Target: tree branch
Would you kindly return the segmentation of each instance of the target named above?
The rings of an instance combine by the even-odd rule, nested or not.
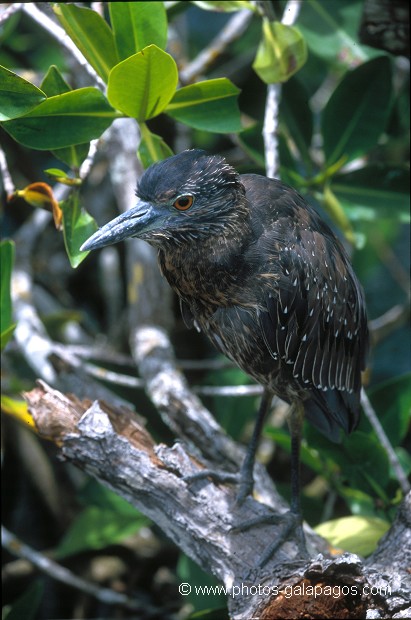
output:
[[[214,574],[226,588],[230,615],[235,620],[249,618],[300,617],[305,609],[305,617],[341,618],[364,617],[367,609],[378,611],[380,618],[394,617],[386,613],[404,612],[411,597],[410,579],[406,569],[406,554],[411,555],[411,529],[406,505],[402,510],[379,550],[374,555],[378,562],[377,569],[371,561],[364,566],[359,558],[351,554],[345,554],[334,559],[326,559],[321,555],[309,563],[298,557],[298,546],[293,539],[283,545],[261,570],[259,563],[269,541],[275,538],[278,525],[261,525],[240,532],[234,527],[265,514],[269,508],[249,497],[242,506],[236,505],[234,488],[206,480],[188,484],[184,476],[199,469],[199,460],[180,442],[171,447],[156,444],[135,414],[127,408],[115,408],[102,401],[92,403],[65,395],[40,382],[38,387],[24,395],[40,434],[54,441],[60,447],[61,455],[119,494],[154,521],[178,546],[205,570]],[[144,354],[151,345],[162,344],[152,336],[141,340],[140,349],[144,368]],[[393,548],[400,553],[393,572]],[[146,368],[146,376],[152,374],[151,381],[155,381],[155,373]],[[212,450],[206,445],[209,457]]]

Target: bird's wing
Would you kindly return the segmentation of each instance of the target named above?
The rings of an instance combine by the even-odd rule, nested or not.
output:
[[[360,384],[360,371],[364,368],[367,343],[365,312],[361,291],[344,252],[335,250],[335,238],[329,244],[324,234],[304,228],[297,243],[292,242],[279,248],[277,267],[280,273],[279,278],[266,297],[266,308],[260,315],[260,322],[266,344],[272,356],[276,359],[280,358],[293,367],[292,374],[301,385],[310,388],[315,387],[321,390],[333,389],[350,391],[358,391]]]

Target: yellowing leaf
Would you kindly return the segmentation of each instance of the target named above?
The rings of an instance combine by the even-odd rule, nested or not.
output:
[[[31,415],[28,410],[26,402],[14,399],[5,395],[1,395],[1,408],[3,412],[12,416],[16,419],[31,427],[31,428],[35,428],[35,424],[33,419]]]
[[[334,547],[363,556],[368,556],[374,551],[380,538],[389,529],[389,523],[381,519],[374,517],[350,516],[328,521],[314,528],[317,533],[322,536]]]
[[[253,64],[253,68],[262,80],[268,84],[272,83],[285,82],[304,65],[307,59],[307,47],[304,39],[300,33],[296,28],[282,24],[277,21],[271,22],[263,18],[262,35],[262,40],[257,51],[257,54]]]
[[[21,197],[32,206],[42,208],[52,212],[55,225],[57,230],[62,229],[62,212],[58,202],[54,196],[52,188],[47,183],[40,182],[30,184],[21,190],[17,190],[7,199],[10,201],[16,197]]]

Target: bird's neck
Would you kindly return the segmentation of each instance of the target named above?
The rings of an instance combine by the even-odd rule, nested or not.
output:
[[[175,244],[170,243],[159,249],[159,261],[162,272],[174,290],[186,301],[196,299],[210,308],[230,304],[238,284],[239,275],[245,267],[244,262],[245,248],[251,243],[251,229],[249,224],[247,211],[244,209],[226,219],[224,227],[214,228],[212,233],[206,235],[202,234],[195,238],[188,238]]]

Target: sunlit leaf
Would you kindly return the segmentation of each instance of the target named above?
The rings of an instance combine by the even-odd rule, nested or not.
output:
[[[119,60],[123,60],[141,51],[144,47],[154,44],[161,49],[165,49],[167,42],[167,15],[163,2],[109,2],[110,17],[115,39],[115,43]]]
[[[71,3],[56,3],[53,7],[55,13],[63,27],[91,65],[105,82],[107,82],[109,71],[118,62],[118,58],[114,42],[113,33],[103,18],[95,11],[91,9],[77,6]]]
[[[155,45],[150,45],[138,53],[121,62],[112,69],[109,77],[107,94],[109,102],[117,109],[129,116],[135,118],[139,121],[145,121],[163,112],[173,96],[177,85],[178,77],[177,67],[173,58]]]
[[[201,82],[178,89],[175,93],[165,112],[177,120],[197,129],[208,131],[225,133],[241,131],[242,127],[238,105],[239,89],[226,78],[220,78]]]
[[[388,530],[390,525],[387,521],[375,517],[349,516],[332,520],[321,524],[313,529],[319,534],[326,539],[333,547],[362,556],[368,556],[374,551],[381,536]]]
[[[50,178],[62,184],[69,186],[78,186],[82,184],[81,178],[74,178],[67,175],[67,173],[59,169],[54,168],[50,168],[43,171]]]
[[[291,26],[285,25],[277,21],[271,22],[263,18],[262,31],[262,39],[258,48],[256,57],[253,64],[253,68],[261,79],[268,84],[281,82],[285,82],[305,64],[307,57],[307,48],[304,39],[298,30]]]
[[[46,99],[45,93],[41,90],[26,80],[2,66],[0,66],[0,121],[5,121],[23,116]]]

